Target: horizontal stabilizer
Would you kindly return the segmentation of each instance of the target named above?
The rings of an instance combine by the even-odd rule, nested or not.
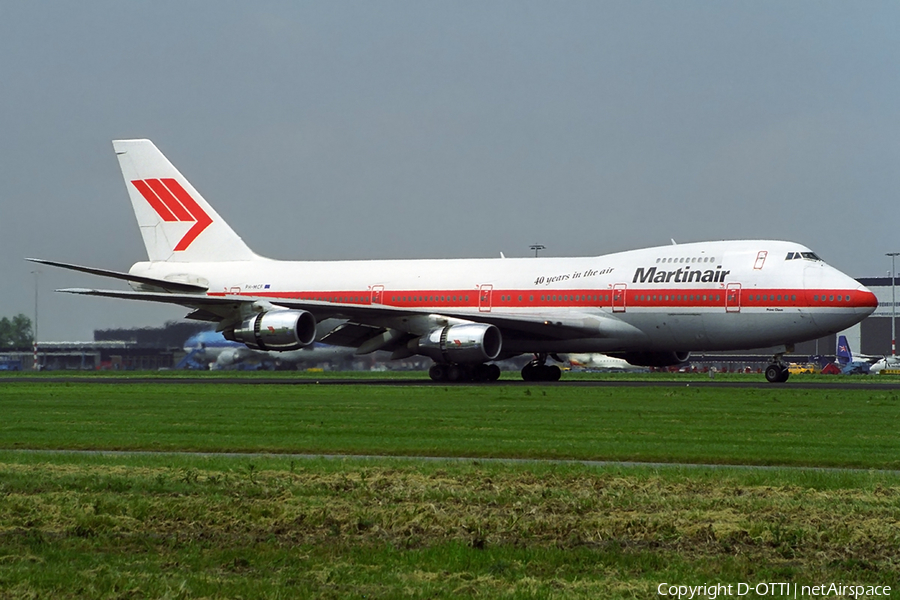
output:
[[[186,293],[204,293],[209,289],[205,286],[188,283],[165,280],[115,271],[66,263],[34,258],[26,258],[28,261],[105,277],[149,285],[173,292]]]
[[[84,288],[66,288],[55,290],[59,292],[82,295],[88,295],[124,299],[151,301],[189,306],[215,306],[236,305],[254,301],[245,297],[235,296],[213,296],[178,293],[131,291],[107,290]]]

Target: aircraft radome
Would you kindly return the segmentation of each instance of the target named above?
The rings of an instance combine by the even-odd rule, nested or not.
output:
[[[133,265],[128,273],[38,259],[28,260],[130,282],[132,290],[66,289],[69,293],[178,304],[192,309],[187,318],[216,322],[226,337],[255,349],[289,352],[317,342],[356,348],[358,355],[387,349],[395,359],[420,354],[435,360],[429,374],[435,381],[496,380],[500,370],[492,361],[527,353],[535,358],[521,370],[525,381],[559,380],[560,369],[546,361],[560,353],[604,353],[644,367],[674,365],[687,360],[690,352],[778,347],[765,373],[768,381],[783,382],[789,375],[781,354],[792,350],[794,344],[844,330],[870,315],[878,305],[875,296],[858,282],[825,263],[808,248],[795,242],[764,240],[716,241],[663,246],[589,257],[561,258],[319,261],[280,261],[257,256],[150,140],[120,140],[113,143],[149,258]],[[316,323],[330,317],[346,321],[317,341]]]

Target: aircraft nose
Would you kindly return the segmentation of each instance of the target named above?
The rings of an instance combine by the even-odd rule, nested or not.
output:
[[[866,314],[867,316],[873,313],[876,309],[878,305],[877,297],[868,288],[854,280],[853,281],[856,285],[855,291],[851,296],[854,300],[854,305]]]
[[[855,325],[874,312],[878,304],[875,294],[856,280],[836,269],[823,263],[807,266],[804,272],[804,282],[807,292],[807,298],[810,303],[810,315],[818,328],[822,331],[835,332]]]

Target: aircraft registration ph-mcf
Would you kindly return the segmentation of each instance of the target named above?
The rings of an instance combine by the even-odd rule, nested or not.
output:
[[[255,349],[289,351],[315,343],[317,322],[333,317],[346,321],[318,341],[355,348],[359,355],[387,349],[395,359],[420,354],[435,360],[429,374],[434,381],[496,380],[500,372],[494,361],[530,352],[535,358],[521,370],[525,381],[558,380],[560,369],[545,362],[558,353],[602,353],[620,357],[637,366],[668,366],[687,361],[690,352],[775,347],[779,350],[764,373],[770,382],[785,382],[789,372],[780,357],[796,343],[841,331],[861,321],[877,307],[876,297],[858,282],[828,265],[805,246],[782,240],[719,241],[663,246],[592,257],[562,258],[319,261],[282,261],[257,256],[149,140],[115,140],[113,144],[150,260],[134,264],[128,273],[36,259],[41,263],[128,281],[133,290],[65,289],[70,293],[178,304],[192,309],[188,318],[217,322],[225,336]]]

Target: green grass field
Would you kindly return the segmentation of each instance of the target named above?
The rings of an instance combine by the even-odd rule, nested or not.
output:
[[[808,390],[779,386],[751,389],[668,387],[461,386],[265,385],[160,383],[116,385],[105,384],[7,383],[0,385],[0,448],[199,451],[454,456],[850,467],[888,469],[900,468],[900,392],[889,390]]]
[[[900,586],[900,476],[894,471],[900,464],[900,401],[892,390],[801,390],[783,386],[755,389],[680,387],[446,386],[307,385],[30,383],[7,381],[0,385],[0,598],[652,598],[659,584],[794,582],[803,585],[836,582]],[[777,465],[773,468],[662,466],[596,466],[568,463],[484,461],[484,457]],[[299,458],[278,453],[394,455],[399,458]],[[143,454],[59,453],[59,449],[151,451]],[[470,457],[466,460],[422,461],[401,456]],[[263,452],[277,455],[229,456],[225,452]]]

